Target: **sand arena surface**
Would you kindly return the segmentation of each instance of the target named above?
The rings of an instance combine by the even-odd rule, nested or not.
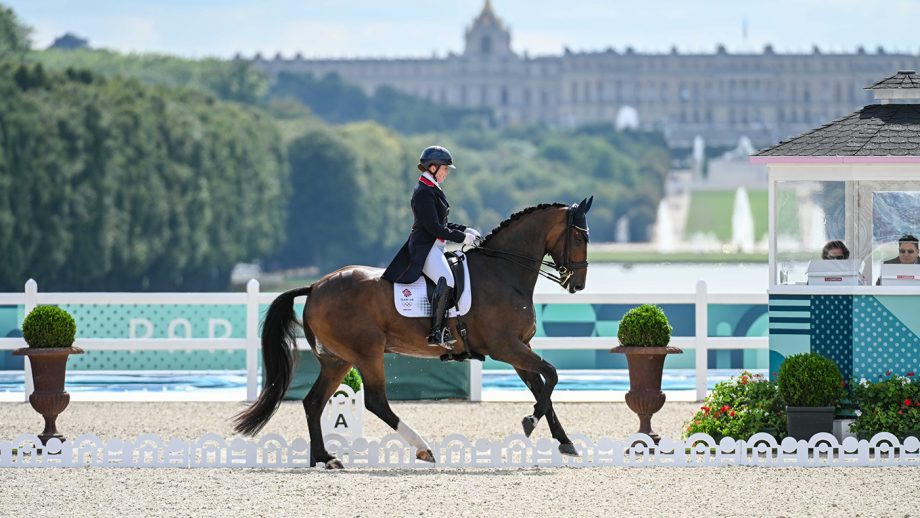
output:
[[[126,469],[98,468],[0,469],[0,516],[262,516],[550,516],[903,516],[920,514],[920,498],[915,490],[920,468],[727,468],[535,468],[496,470],[474,469],[349,469],[339,472],[299,469]],[[107,403],[73,402],[58,420],[58,428],[69,438],[88,432],[105,439],[130,439],[146,432],[189,440],[211,432],[232,437],[231,416],[244,407],[242,403]],[[531,403],[393,402],[393,410],[429,442],[457,432],[472,438],[500,439],[520,431],[520,419],[532,411]],[[638,429],[638,421],[623,403],[558,403],[555,408],[568,433],[583,433],[595,441],[602,437],[623,438]],[[0,403],[0,439],[9,440],[24,432],[39,433],[43,420],[27,403]],[[289,439],[308,436],[302,407],[297,401],[284,404],[262,433],[279,433]],[[699,404],[669,402],[653,419],[653,426],[662,436],[678,437],[683,423],[691,416]],[[365,437],[378,439],[392,431],[369,412],[365,417]],[[532,437],[550,437],[545,421],[540,423]]]

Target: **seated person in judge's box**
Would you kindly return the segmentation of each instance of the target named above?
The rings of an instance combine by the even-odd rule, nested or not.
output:
[[[905,234],[898,240],[898,256],[883,262],[883,264],[899,264],[903,265],[920,264],[920,254],[917,253],[920,251],[920,243],[917,238],[910,234]],[[881,285],[881,276],[876,280],[876,285]]]
[[[885,261],[884,264],[920,264],[920,257],[918,257],[918,248],[920,248],[917,238],[910,234],[906,234],[898,240],[899,256]]]
[[[822,251],[821,258],[823,260],[844,260],[849,259],[850,253],[848,249],[842,241],[838,240],[834,240],[828,242],[824,247]]]

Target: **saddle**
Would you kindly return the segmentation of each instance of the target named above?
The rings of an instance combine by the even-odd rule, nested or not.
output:
[[[394,283],[394,303],[398,312],[403,316],[410,317],[431,317],[431,299],[435,286],[433,282],[423,275],[412,283]],[[448,311],[448,318],[455,318],[467,314],[471,305],[471,293],[468,266],[465,256],[461,251],[445,252],[455,280],[454,298]]]
[[[397,311],[402,315],[408,317],[431,317],[431,299],[436,285],[423,274],[419,279],[412,283],[394,283],[394,301]],[[447,259],[454,277],[454,296],[448,311],[448,318],[457,318],[467,314],[471,305],[471,287],[468,264],[465,255],[459,251],[444,253]],[[439,357],[443,361],[463,361],[467,359],[485,360],[484,356],[475,352],[465,350],[458,353],[450,352]],[[466,330],[466,325],[460,320],[457,327],[465,349],[470,346]]]

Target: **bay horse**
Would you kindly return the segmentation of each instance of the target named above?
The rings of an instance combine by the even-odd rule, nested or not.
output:
[[[328,274],[309,286],[284,292],[273,301],[266,314],[261,339],[265,375],[262,390],[254,404],[234,417],[236,431],[249,436],[257,434],[278,409],[289,386],[297,356],[293,303],[296,296],[307,296],[302,318],[303,331],[320,366],[320,373],[303,401],[309,430],[312,466],[321,461],[329,469],[341,469],[343,465],[325,449],[320,418],[325,405],[352,366],[356,367],[364,381],[366,407],[416,448],[416,458],[435,463],[429,444],[391,410],[385,392],[384,352],[435,359],[447,351],[426,344],[431,319],[402,317],[396,310],[392,283],[381,278],[382,269],[362,266],[348,266]],[[521,420],[525,435],[529,436],[542,417],[546,416],[552,437],[559,441],[559,452],[568,455],[578,455],[552,408],[551,395],[558,379],[555,367],[531,350],[529,342],[537,332],[533,296],[538,274],[552,279],[572,293],[584,289],[587,272],[587,247],[589,236],[586,216],[594,197],[569,206],[559,203],[543,204],[515,213],[488,234],[479,246],[466,252],[473,298],[470,311],[461,318],[467,329],[466,340],[458,330],[456,317],[449,322],[457,347],[510,364],[536,398],[533,414]],[[555,268],[558,275],[540,270],[543,264]],[[552,262],[544,261],[545,255],[551,255]]]

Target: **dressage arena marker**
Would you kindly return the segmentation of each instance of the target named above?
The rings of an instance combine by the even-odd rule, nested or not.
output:
[[[467,468],[514,469],[534,467],[686,467],[752,466],[775,467],[920,466],[920,440],[911,436],[902,443],[892,434],[881,433],[868,440],[846,439],[840,444],[832,434],[818,434],[808,441],[797,441],[791,438],[778,442],[770,435],[761,432],[746,440],[724,438],[718,443],[706,434],[694,434],[686,440],[676,441],[664,438],[657,447],[649,436],[635,433],[624,440],[601,438],[596,444],[582,434],[571,437],[581,457],[565,457],[558,452],[558,442],[548,438],[533,440],[519,434],[500,440],[479,439],[474,442],[458,433],[430,443],[438,464],[415,460],[415,449],[397,434],[390,434],[380,440],[355,439],[351,441],[339,434],[328,434],[325,438],[327,448],[349,468]],[[0,467],[16,468],[39,467],[224,468],[309,468],[309,442],[301,437],[289,442],[278,434],[269,434],[257,440],[249,440],[239,437],[228,440],[218,434],[208,434],[192,442],[174,438],[166,441],[153,434],[143,435],[132,441],[112,439],[107,442],[90,433],[64,442],[52,438],[44,448],[35,434],[24,434],[11,441],[0,442]]]

